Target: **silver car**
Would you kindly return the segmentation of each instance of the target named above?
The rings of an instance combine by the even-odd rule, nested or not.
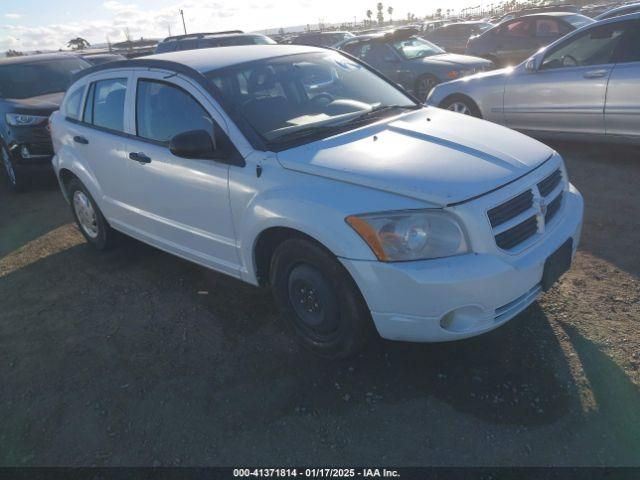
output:
[[[493,121],[538,137],[571,139],[575,138],[640,143],[640,12],[595,23],[570,34],[538,52],[518,66],[475,75],[436,86],[427,100],[428,104]]]

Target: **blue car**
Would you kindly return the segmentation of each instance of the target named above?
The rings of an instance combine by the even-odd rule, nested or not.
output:
[[[412,30],[401,29],[393,31],[361,36],[346,40],[335,46],[339,49],[357,57],[371,66],[424,102],[432,89],[439,83],[452,80],[493,68],[493,63],[485,59],[463,55],[447,53],[443,49],[416,35]]]

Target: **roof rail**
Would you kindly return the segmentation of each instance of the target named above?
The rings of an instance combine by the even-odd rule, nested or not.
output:
[[[189,34],[172,36],[167,37],[162,40],[163,42],[167,41],[187,39],[193,38],[195,39],[204,37],[210,35],[214,35],[237,34],[242,34],[245,32],[241,30],[228,30],[230,31],[207,32]]]

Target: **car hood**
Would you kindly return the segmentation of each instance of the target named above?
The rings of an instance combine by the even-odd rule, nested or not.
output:
[[[18,113],[27,113],[39,115],[48,115],[59,108],[60,105],[64,96],[64,92],[58,92],[24,99],[6,99],[5,101],[12,110]]]
[[[549,147],[524,135],[493,123],[435,108],[428,107],[380,122],[278,153],[278,160],[284,168],[368,187],[422,200],[438,206],[444,206],[466,200],[488,192],[522,176],[548,159],[554,153]]]
[[[447,53],[422,58],[423,63],[433,64],[435,63],[444,65],[459,66],[468,66],[472,67],[483,66],[487,66],[491,64],[491,61],[478,57],[466,55]]]

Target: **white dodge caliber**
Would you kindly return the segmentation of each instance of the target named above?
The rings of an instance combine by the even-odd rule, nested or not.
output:
[[[257,285],[269,285],[294,332],[304,345],[326,358],[353,355],[374,332],[387,339],[428,342],[458,340],[492,330],[521,312],[568,269],[579,242],[583,211],[582,196],[569,182],[562,158],[547,146],[504,127],[436,108],[423,106],[391,82],[357,60],[329,50],[300,46],[265,45],[228,47],[162,54],[136,60],[110,63],[81,72],[50,122],[55,152],[53,163],[63,192],[85,239],[100,250],[112,246],[118,231],[193,262]]]

